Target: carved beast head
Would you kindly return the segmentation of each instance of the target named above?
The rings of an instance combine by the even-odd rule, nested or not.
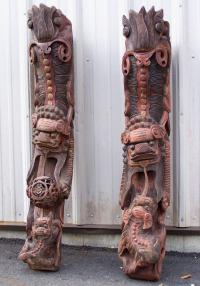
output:
[[[156,163],[160,161],[161,157],[164,153],[164,137],[166,133],[164,129],[158,124],[150,118],[145,118],[138,116],[132,118],[129,126],[123,134],[122,132],[122,143],[125,144],[124,153],[125,162],[131,167],[138,166],[145,166]]]

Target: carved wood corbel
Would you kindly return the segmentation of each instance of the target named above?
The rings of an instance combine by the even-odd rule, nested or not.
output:
[[[125,110],[126,126],[122,136],[124,162],[120,194],[120,205],[123,211],[122,228],[122,233],[118,249],[119,255],[122,260],[124,272],[130,277],[147,280],[158,280],[161,274],[162,264],[165,254],[165,243],[166,233],[164,221],[166,210],[170,203],[170,149],[169,136],[170,128],[169,123],[170,101],[169,74],[171,53],[169,33],[169,23],[163,20],[163,10],[157,11],[153,7],[147,12],[143,6],[138,13],[130,9],[129,18],[123,17],[123,33],[126,38],[126,50],[122,60],[122,69],[124,77],[125,105]]]
[[[27,178],[27,195],[30,200],[30,206],[27,221],[27,238],[18,258],[27,263],[31,269],[56,271],[59,267],[61,255],[61,245],[62,229],[64,217],[64,200],[68,198],[71,189],[73,166],[74,147],[73,124],[74,111],[73,76],[73,49],[72,26],[70,21],[64,16],[60,10],[40,4],[39,8],[34,5],[28,13],[28,26],[32,31],[34,37],[29,49],[31,62],[34,68],[34,100],[35,110],[32,116],[33,130],[33,138],[34,152],[31,166]]]

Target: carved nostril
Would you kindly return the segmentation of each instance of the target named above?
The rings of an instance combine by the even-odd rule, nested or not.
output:
[[[154,146],[154,141],[150,141],[149,144],[151,147]]]
[[[135,150],[135,145],[131,145],[130,149],[133,151]]]

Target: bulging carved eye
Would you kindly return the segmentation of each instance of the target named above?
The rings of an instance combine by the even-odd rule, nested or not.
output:
[[[156,31],[164,36],[169,36],[169,23],[166,21],[159,21],[161,22],[157,22],[155,25],[155,27]]]
[[[163,29],[163,24],[160,22],[159,22],[155,24],[155,28],[158,33],[161,33]]]
[[[124,27],[123,30],[123,35],[126,37],[128,37],[130,34],[131,29],[129,20],[127,19],[125,15],[123,15],[122,19],[122,23]]]
[[[62,21],[61,17],[55,17],[53,21],[55,25],[59,27],[60,25],[61,27],[61,21]]]
[[[30,29],[33,29],[33,22],[31,18],[30,18],[27,20],[27,24]]]
[[[123,34],[126,38],[127,37],[130,35],[130,27],[128,26],[124,26],[123,30]]]

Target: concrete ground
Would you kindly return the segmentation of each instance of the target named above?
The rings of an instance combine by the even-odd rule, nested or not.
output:
[[[147,282],[132,280],[127,277],[122,273],[120,260],[118,258],[116,250],[103,249],[80,247],[63,246],[62,251],[62,266],[58,272],[47,272],[33,271],[28,268],[27,265],[17,260],[17,255],[23,244],[23,240],[5,239],[0,239],[0,286],[69,286],[90,286],[111,285],[122,286],[126,285],[137,286],[152,286],[150,285],[171,286],[181,285],[184,286],[200,286],[200,254],[182,254],[173,252],[167,253],[164,264],[162,277],[159,282]],[[191,278],[184,280],[179,277],[184,274],[191,274]]]

